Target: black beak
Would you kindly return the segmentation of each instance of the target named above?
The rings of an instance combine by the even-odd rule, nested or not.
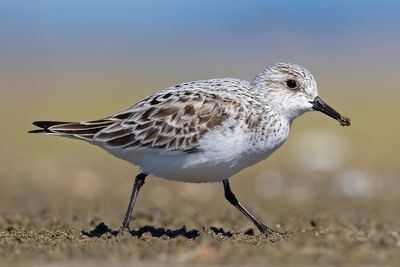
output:
[[[350,126],[351,124],[350,119],[346,117],[343,116],[327,104],[319,97],[318,96],[312,101],[309,102],[314,106],[312,108],[325,114],[338,121],[339,121],[340,125],[343,126]]]

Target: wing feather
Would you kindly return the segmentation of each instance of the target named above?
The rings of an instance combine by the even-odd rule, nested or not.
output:
[[[142,101],[127,110],[108,118],[108,120],[116,120],[118,124],[104,128],[93,137],[94,141],[101,142],[112,148],[138,149],[161,148],[168,151],[182,151],[191,152],[196,151],[201,137],[224,123],[233,114],[237,114],[243,111],[243,107],[238,100],[207,93],[190,90],[171,91],[167,92],[161,92]],[[122,117],[126,119],[121,120],[117,120]],[[118,126],[118,130],[114,129]]]
[[[33,124],[43,129],[31,131],[37,133],[53,134],[86,140],[107,148],[130,149],[136,150],[141,149],[162,149],[166,151],[180,151],[190,153],[198,151],[199,141],[202,136],[222,125],[229,119],[238,120],[244,113],[245,107],[239,99],[235,99],[233,94],[219,94],[218,90],[226,91],[223,86],[223,80],[208,80],[182,84],[168,88],[141,101],[135,105],[112,116],[100,120],[77,122],[38,121]],[[228,87],[240,83],[227,79]],[[232,130],[233,125],[227,128]]]

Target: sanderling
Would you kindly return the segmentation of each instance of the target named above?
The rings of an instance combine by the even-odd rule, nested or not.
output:
[[[112,116],[97,120],[77,122],[40,121],[32,123],[41,128],[30,132],[56,135],[80,139],[99,146],[116,156],[140,167],[140,172],[135,179],[127,211],[121,229],[128,229],[134,207],[138,194],[148,175],[155,175],[166,179],[198,183],[222,181],[226,199],[256,225],[261,232],[266,234],[270,232],[269,227],[258,219],[239,202],[230,188],[229,178],[241,170],[266,158],[282,145],[288,136],[292,121],[305,112],[315,110],[320,111],[339,121],[342,126],[350,126],[350,120],[340,114],[324,102],[318,95],[316,81],[310,72],[298,65],[283,63],[278,63],[265,68],[250,82],[238,79],[224,78],[186,82],[165,89]]]

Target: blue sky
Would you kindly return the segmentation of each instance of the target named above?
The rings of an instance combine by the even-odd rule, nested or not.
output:
[[[326,67],[329,72],[345,63],[347,69],[353,72],[377,71],[374,66],[368,66],[371,61],[383,68],[392,70],[398,66],[400,41],[400,1],[379,0],[349,1],[342,0],[274,1],[251,0],[245,1],[212,0],[194,1],[174,0],[120,1],[93,0],[43,1],[2,0],[0,4],[0,78],[6,78],[11,75],[23,76],[71,74],[73,78],[80,73],[93,73],[122,75],[130,73],[144,73],[152,71],[170,76],[172,71],[181,71],[183,76],[188,69],[200,76],[187,76],[192,79],[206,77],[208,71],[220,75],[227,73],[248,76],[263,65],[279,61],[291,61],[318,69]]]
[[[344,1],[319,1],[315,0],[301,1],[263,1],[259,0],[241,1],[216,0],[194,1],[175,0],[169,1],[158,0],[140,1],[107,1],[103,0],[89,1],[70,0],[66,1],[42,1],[2,1],[0,11],[1,29],[3,37],[13,42],[22,40],[27,41],[33,41],[42,37],[67,39],[73,37],[85,39],[97,39],[116,38],[131,39],[140,37],[154,39],[184,35],[189,37],[202,36],[206,38],[235,38],[239,35],[244,36],[266,36],[271,33],[285,31],[299,31],[311,38],[330,38],[354,33],[363,34],[370,34],[380,30],[386,32],[400,24],[400,2],[384,0]]]

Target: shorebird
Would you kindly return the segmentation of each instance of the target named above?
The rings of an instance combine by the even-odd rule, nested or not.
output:
[[[293,120],[305,112],[317,110],[339,121],[341,126],[350,126],[350,120],[340,114],[322,100],[318,95],[316,81],[311,73],[299,65],[284,63],[278,63],[266,67],[250,81],[231,78],[221,78],[186,82],[161,90],[130,107],[114,115],[99,120],[75,122],[37,121],[32,124],[41,128],[30,132],[68,137],[83,140],[100,147],[117,157],[132,163],[140,168],[140,172],[135,179],[127,211],[122,224],[122,229],[128,229],[136,200],[147,176],[153,175],[167,179],[193,183],[222,182],[226,199],[249,219],[262,233],[267,234],[271,232],[270,228],[255,216],[239,202],[230,187],[229,178],[243,169],[267,158],[285,142]]]

